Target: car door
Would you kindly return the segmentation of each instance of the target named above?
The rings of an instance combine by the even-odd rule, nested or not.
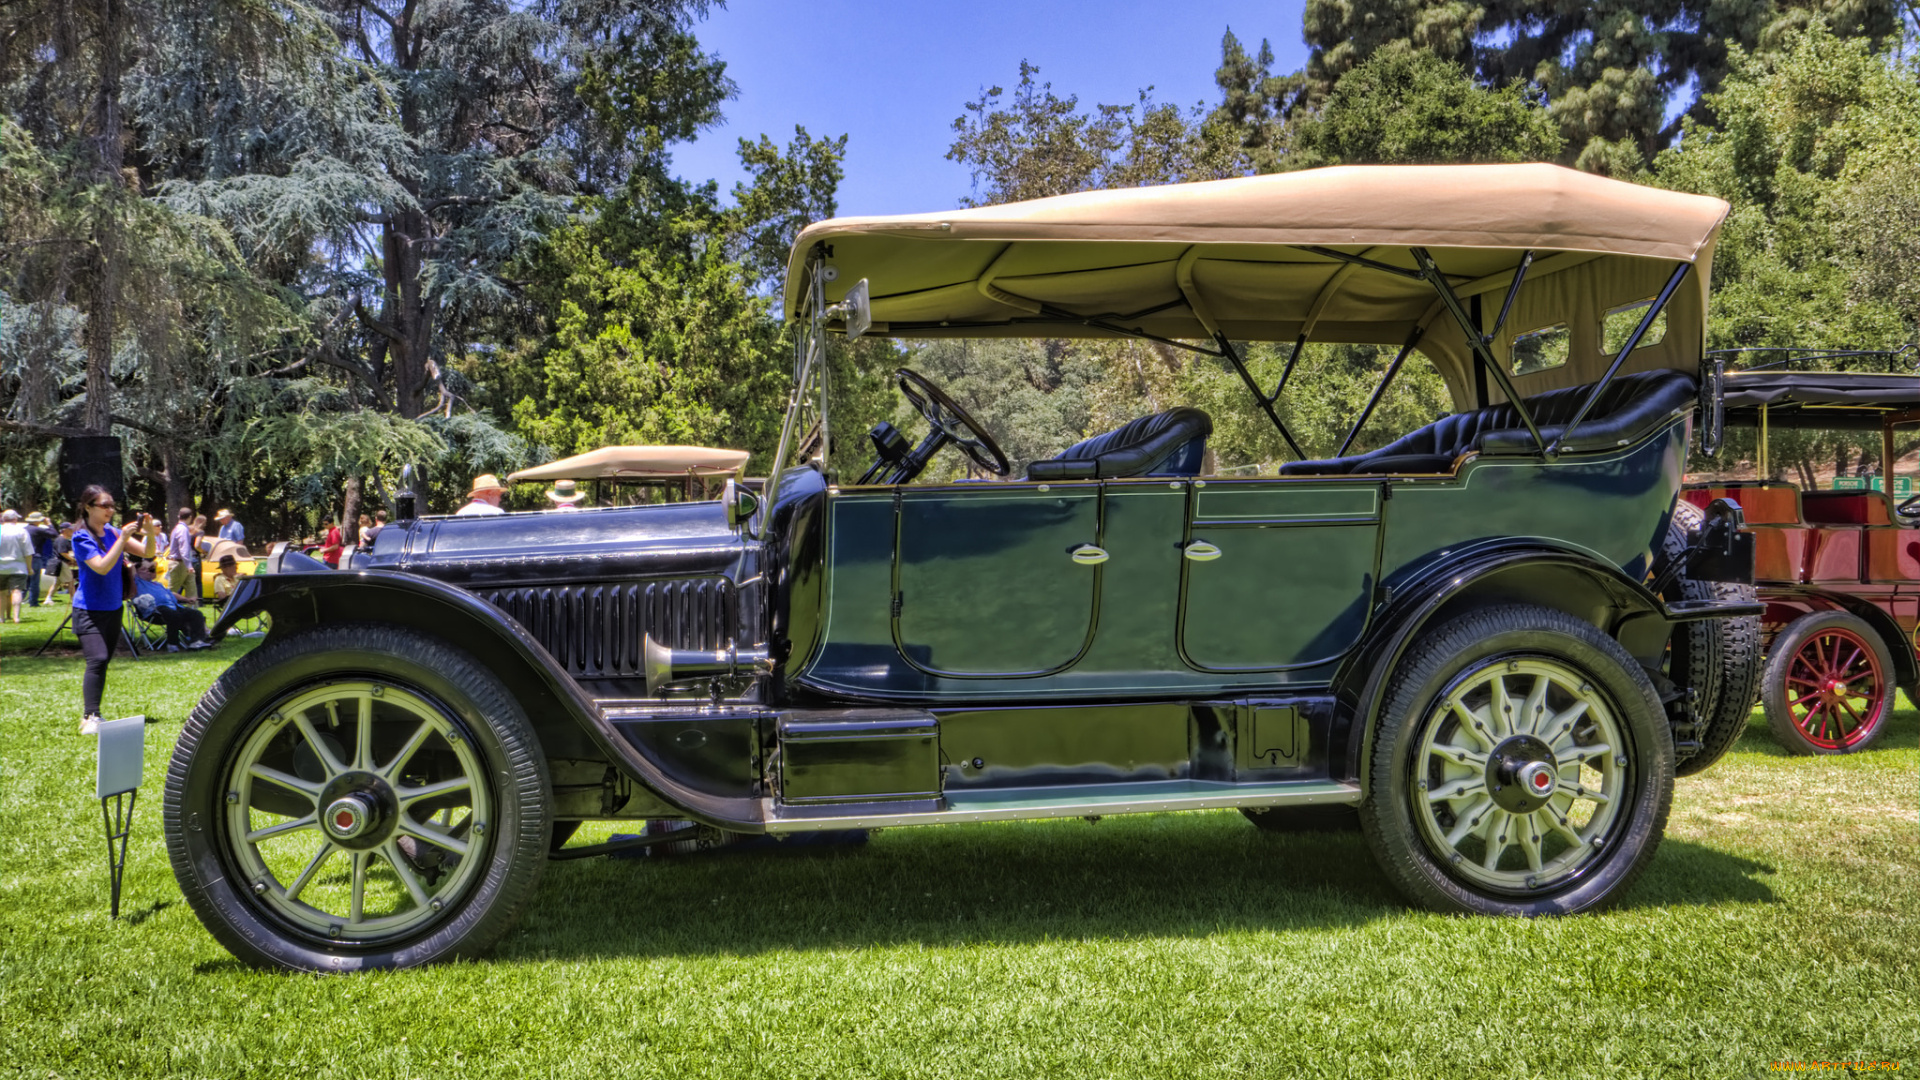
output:
[[[908,663],[932,674],[959,676],[1038,676],[1067,669],[1085,652],[1091,641],[1104,552],[1100,551],[1100,486],[1089,483],[1040,485],[966,484],[935,488],[902,488],[896,493],[893,622],[895,645]]]
[[[1188,538],[1183,548],[1180,648],[1189,665],[1207,671],[1262,671],[1311,666],[1338,659],[1359,640],[1366,627],[1376,582],[1384,484],[1379,482],[1270,480],[1213,480],[1196,483],[1190,504]]]

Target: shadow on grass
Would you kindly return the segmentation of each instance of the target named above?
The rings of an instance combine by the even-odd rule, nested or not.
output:
[[[145,922],[160,912],[173,905],[174,900],[160,900],[151,903],[140,909],[127,915],[123,921],[130,926],[137,926]]]
[[[552,864],[517,933],[496,953],[502,960],[628,956],[748,955],[775,950],[811,951],[923,944],[934,947],[1322,931],[1406,916],[1412,909],[1380,871],[1360,834],[1271,835],[1254,830],[1236,815],[1212,814],[1120,820],[973,826],[891,831],[864,847],[847,849]],[[1696,844],[1669,840],[1622,905],[1627,908],[1773,902],[1765,865]]]
[[[1895,711],[1885,722],[1885,728],[1867,749],[1857,753],[1864,755],[1900,750],[1912,750],[1920,745],[1920,712],[1912,708],[1902,708]],[[1782,758],[1811,756],[1790,753],[1774,735],[1762,711],[1755,709],[1748,724],[1731,748],[1731,752],[1754,754],[1767,757]]]

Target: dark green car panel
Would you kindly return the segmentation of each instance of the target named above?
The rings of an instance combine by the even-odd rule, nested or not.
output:
[[[825,695],[900,702],[1192,697],[1325,687],[1366,633],[1373,613],[1397,586],[1484,544],[1533,540],[1543,549],[1573,552],[1631,580],[1645,578],[1671,509],[1686,446],[1687,424],[1678,419],[1630,447],[1553,461],[1472,457],[1451,476],[1368,478],[1291,477],[1121,480],[1067,485],[1007,484],[829,490],[823,495],[826,563],[820,633],[808,649],[798,640],[789,661],[792,683]],[[1089,543],[1108,557],[1094,566],[1075,563],[1072,551]],[[1212,545],[1218,557],[1188,557],[1195,543]]]

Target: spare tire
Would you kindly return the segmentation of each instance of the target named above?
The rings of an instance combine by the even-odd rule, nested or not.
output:
[[[1693,691],[1694,722],[1692,732],[1676,731],[1676,777],[1700,773],[1718,761],[1747,726],[1758,693],[1761,658],[1759,616],[1687,622],[1676,627],[1670,646],[1667,676],[1678,689]],[[1665,591],[1663,599],[1753,603],[1758,595],[1752,585],[1694,580],[1682,573]],[[1677,503],[1663,545],[1663,564],[1682,556],[1693,534],[1705,523],[1702,511],[1685,501]],[[1682,742],[1698,744],[1680,749]]]

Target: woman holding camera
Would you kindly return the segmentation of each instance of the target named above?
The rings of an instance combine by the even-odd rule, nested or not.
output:
[[[80,640],[86,662],[83,683],[83,719],[79,729],[82,735],[97,734],[106,673],[114,648],[122,632],[122,608],[128,595],[126,555],[136,550],[150,560],[157,554],[152,517],[144,512],[122,532],[109,524],[117,507],[113,495],[102,485],[91,485],[84,489],[77,505],[78,519],[72,541],[78,580],[72,611],[72,629]]]

